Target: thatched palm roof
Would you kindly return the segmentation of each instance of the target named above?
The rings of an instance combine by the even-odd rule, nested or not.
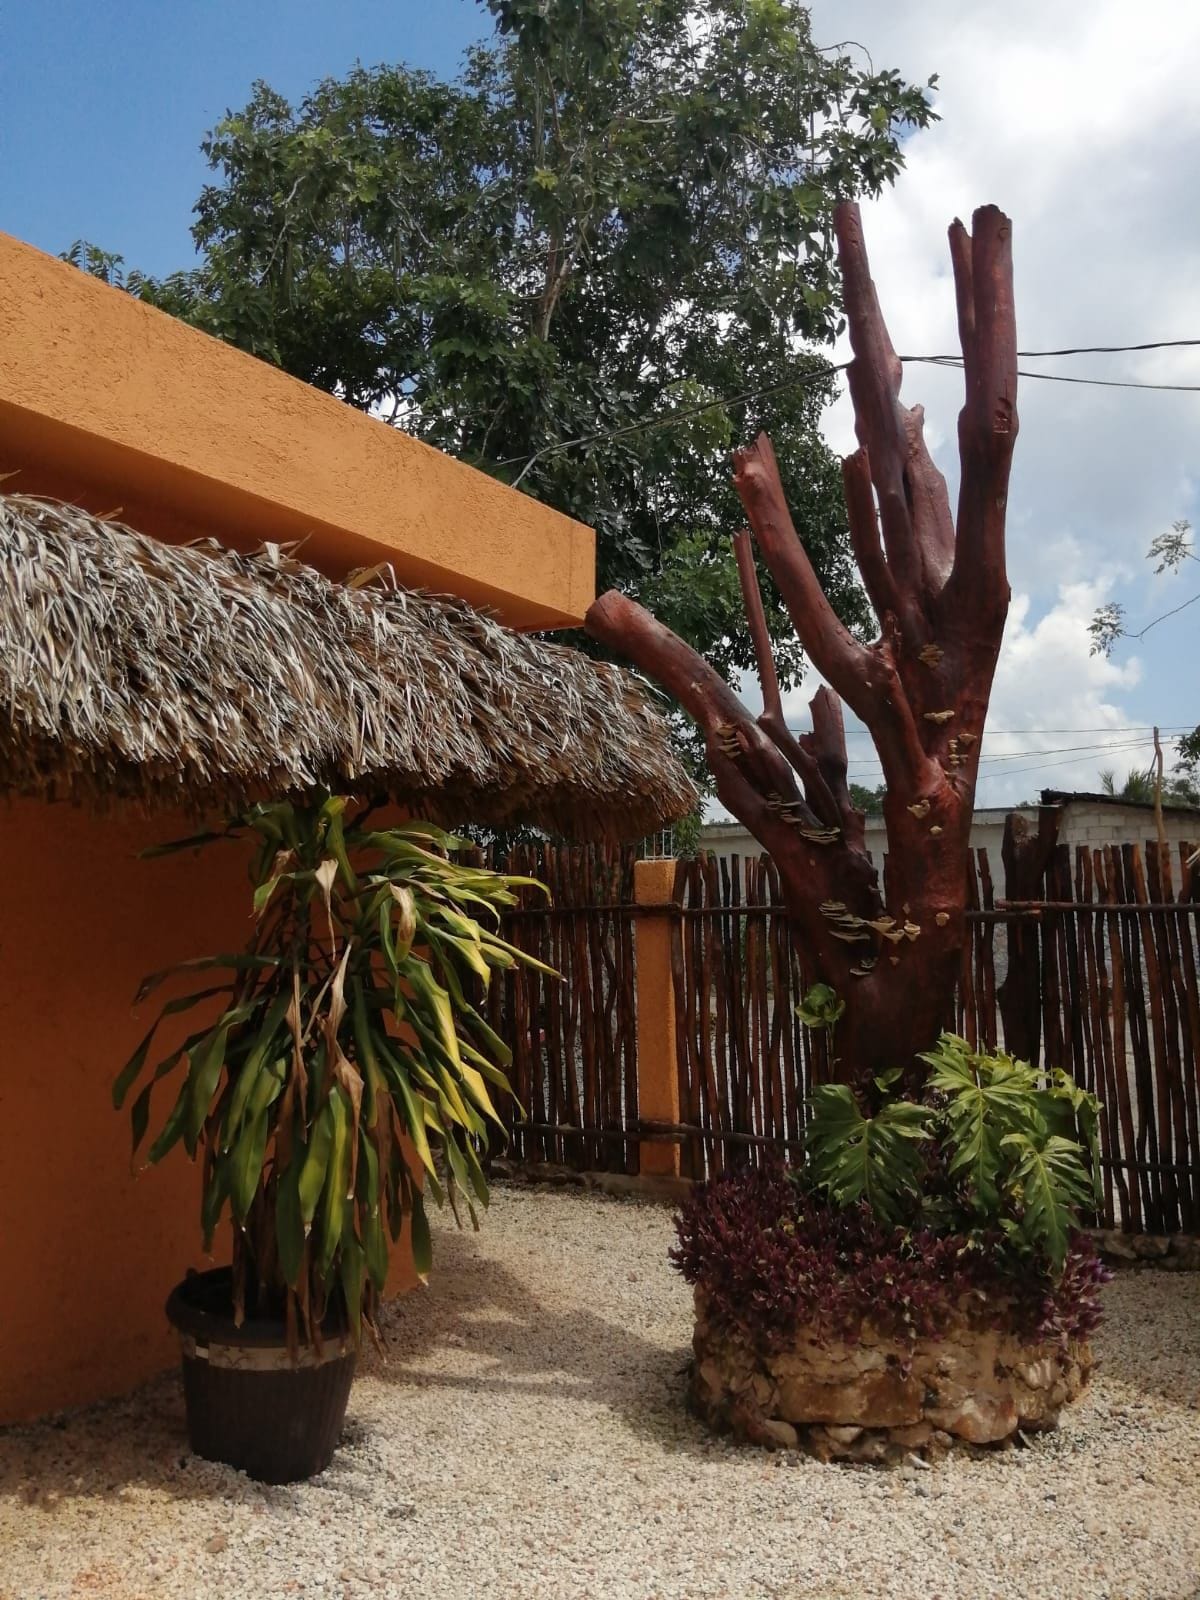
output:
[[[209,542],[175,548],[57,502],[0,495],[0,790],[94,802],[124,796],[152,806],[235,810],[256,799],[319,784],[339,792],[380,793],[444,821],[506,825],[525,822],[578,837],[641,836],[687,812],[695,801],[691,785],[671,751],[666,725],[634,677],[568,649],[513,633],[460,601],[379,585],[338,585],[273,545],[247,556]]]

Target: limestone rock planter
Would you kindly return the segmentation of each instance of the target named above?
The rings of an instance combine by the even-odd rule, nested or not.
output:
[[[1003,1328],[1004,1305],[992,1305],[987,1323],[956,1311],[938,1339],[920,1339],[912,1346],[881,1336],[865,1322],[856,1341],[829,1338],[803,1327],[783,1349],[761,1349],[745,1331],[711,1316],[704,1288],[697,1287],[691,1400],[699,1415],[711,1425],[768,1447],[805,1447],[825,1460],[888,1461],[912,1451],[934,1455],[959,1440],[973,1445],[1000,1444],[1018,1431],[1055,1428],[1062,1407],[1078,1396],[1089,1379],[1093,1356],[1086,1340],[1030,1342]]]

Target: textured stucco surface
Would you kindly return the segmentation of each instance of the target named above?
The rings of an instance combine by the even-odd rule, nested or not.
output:
[[[303,539],[305,559],[339,579],[351,569],[390,561],[400,582],[459,595],[519,628],[577,624],[594,596],[594,534],[590,529],[238,350],[208,336],[0,232],[0,472],[18,471],[5,487],[19,492],[52,494],[100,514],[121,507],[123,519],[147,533],[173,540],[207,534],[238,548]]]

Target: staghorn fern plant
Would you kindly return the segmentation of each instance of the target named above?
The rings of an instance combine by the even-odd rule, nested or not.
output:
[[[873,1080],[875,1111],[868,1116],[854,1091],[846,1084],[827,1084],[814,1089],[807,1139],[809,1178],[839,1208],[864,1201],[880,1222],[963,1236],[974,1243],[997,1233],[1018,1257],[1041,1256],[1054,1274],[1062,1272],[1078,1216],[1097,1196],[1099,1102],[1058,1069],[1043,1074],[1002,1052],[977,1052],[958,1036],[943,1034],[936,1049],[920,1057],[929,1067],[922,1102],[896,1098],[892,1093],[902,1074],[894,1070]]]
[[[416,1269],[426,1275],[432,1253],[422,1191],[455,1208],[462,1195],[473,1223],[489,1195],[479,1157],[491,1127],[502,1127],[491,1093],[508,1091],[510,1053],[473,1003],[472,991],[487,987],[493,971],[521,962],[556,974],[497,934],[500,909],[514,904],[518,887],[545,888],[532,879],[498,874],[451,860],[463,842],[426,822],[373,831],[366,812],[347,820],[345,799],[320,795],[310,804],[261,804],[220,832],[155,848],[149,855],[247,835],[257,844],[252,870],[255,930],[246,950],[188,961],[144,979],[139,1002],[179,972],[223,975],[166,1004],[113,1085],[118,1109],[146,1070],[157,1029],[165,1018],[209,1001],[217,1014],[156,1064],[130,1108],[135,1158],[147,1132],[154,1086],[182,1069],[182,1084],[146,1159],[157,1164],[179,1143],[203,1166],[201,1220],[206,1250],[227,1207],[233,1224],[233,1314],[282,1316],[291,1342],[319,1340],[322,1319],[342,1310],[356,1339],[373,1319],[387,1276],[389,1248],[409,1216]]]

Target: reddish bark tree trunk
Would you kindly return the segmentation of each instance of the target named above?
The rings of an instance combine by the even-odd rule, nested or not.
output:
[[[1003,541],[1008,478],[1016,430],[1016,346],[1009,220],[993,206],[976,211],[971,235],[957,220],[949,231],[967,397],[958,423],[961,478],[957,518],[952,515],[946,485],[923,444],[923,410],[899,403],[901,367],[887,334],[869,271],[858,208],[844,203],[835,218],[853,360],[847,372],[860,448],[842,463],[852,545],[881,633],[869,647],[853,638],[830,606],[792,524],[770,440],[764,435],[735,454],[734,480],[752,529],[736,536],[735,549],[763,692],[764,712],[756,719],[711,666],[635,602],[612,590],[594,602],[586,628],[659,682],[700,725],[718,797],[772,856],[778,868],[795,939],[809,971],[836,989],[847,1005],[837,1036],[838,1074],[852,1080],[891,1065],[907,1065],[934,1042],[947,1016],[965,933],[967,855],[982,732],[1009,601]],[[812,732],[796,736],[787,730],[756,574],[752,538],[774,578],[804,648],[827,684],[811,701]],[[886,897],[863,844],[863,819],[850,800],[841,700],[867,725],[883,768],[889,858]]]

